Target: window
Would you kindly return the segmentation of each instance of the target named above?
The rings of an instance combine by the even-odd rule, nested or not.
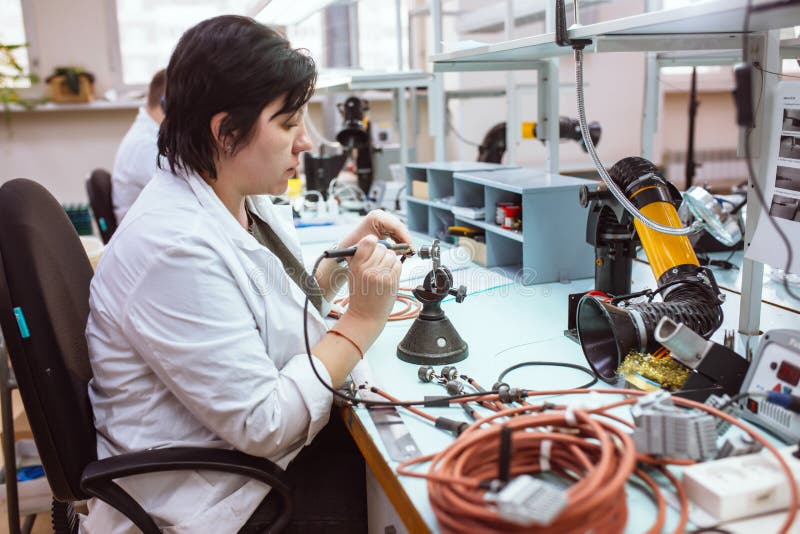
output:
[[[395,2],[384,0],[360,0],[358,4],[359,34],[359,66],[366,70],[398,70],[397,53],[397,31]],[[403,48],[403,57],[404,65],[408,65],[408,33],[407,29],[408,19],[409,0],[401,0],[401,37]]]
[[[22,0],[0,0],[0,12],[2,16],[0,20],[0,44],[7,45],[14,45],[25,44],[27,40],[23,16]],[[29,49],[25,47],[13,50],[13,58],[22,69],[24,73],[30,73]],[[13,75],[18,74],[17,69],[6,65],[4,58],[0,57],[0,69],[4,74]],[[30,87],[30,80],[23,78],[14,83],[14,87],[23,88]]]
[[[166,67],[173,50],[183,32],[195,24],[205,19],[227,13],[240,14],[244,12],[247,2],[240,0],[173,0],[166,2],[159,0],[116,0],[111,4],[116,10],[112,26],[112,36],[117,35],[118,46],[115,69],[117,73],[116,85],[120,88],[147,85],[156,71]]]
[[[321,11],[310,16],[306,19],[297,24],[291,25],[286,27],[286,35],[293,47],[307,49],[316,62],[318,68],[324,65],[325,58],[323,44],[323,12]],[[263,23],[269,22],[261,20],[257,15],[256,19]]]

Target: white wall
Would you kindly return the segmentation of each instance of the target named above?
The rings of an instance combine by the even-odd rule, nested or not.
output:
[[[10,179],[24,177],[41,182],[62,203],[87,202],[84,181],[93,168],[101,167],[111,170],[118,144],[135,117],[136,108],[119,110],[27,111],[13,112],[10,135],[0,123],[0,184]],[[36,42],[37,73],[45,77],[58,65],[81,65],[95,75],[95,95],[101,96],[114,85],[108,31],[108,0],[25,0],[30,2],[34,18],[34,35],[28,37]],[[371,101],[370,117],[376,124],[390,125],[392,120],[391,101]],[[432,144],[427,135],[427,117],[423,110],[421,121],[423,134],[419,147],[420,157],[429,160],[432,156]],[[320,104],[312,103],[310,112],[317,125],[323,124]],[[40,96],[45,92],[42,84],[27,92],[27,96]]]
[[[610,166],[622,157],[641,155],[641,131],[644,93],[645,57],[644,53],[603,53],[584,55],[584,77],[587,120],[600,122],[603,130],[598,152],[605,165]],[[710,74],[700,73],[698,79],[700,105],[696,129],[696,149],[732,149],[736,147],[739,132],[734,123],[735,112],[729,92],[732,88],[732,75],[729,67]],[[659,102],[659,123],[655,137],[655,163],[660,164],[662,151],[684,151],[687,137],[689,75],[670,75],[663,73]],[[466,140],[478,143],[493,125],[506,119],[506,98],[502,97],[455,101],[450,104],[453,125]],[[574,59],[571,53],[559,58],[559,75],[561,86],[559,93],[560,115],[577,118]],[[643,12],[644,1],[626,0],[598,5],[590,9],[582,9],[581,22],[585,24]],[[505,73],[501,72],[448,74],[449,80],[456,78],[456,86],[463,88],[505,88]],[[560,144],[560,162],[562,169],[591,169],[592,162],[575,141]],[[517,151],[517,164],[541,167],[545,160],[544,146],[538,140],[522,140]],[[520,114],[523,121],[535,121],[537,114],[537,89],[528,87],[518,92]],[[448,154],[451,159],[475,159],[477,149],[451,136],[448,141]],[[518,38],[541,33],[544,27],[542,22],[514,28],[513,37]],[[497,33],[461,35],[462,39],[492,42],[506,38],[502,31]],[[517,72],[514,77],[519,84],[536,85],[535,72]],[[482,0],[461,0],[460,7],[468,9],[483,6]],[[498,10],[505,9],[504,2],[496,3]]]
[[[0,183],[15,177],[27,177],[43,183],[61,202],[86,202],[86,197],[83,184],[87,174],[95,167],[111,167],[117,144],[136,114],[135,108],[130,110],[29,112],[12,112],[10,133],[0,126]],[[101,94],[112,86],[112,80],[107,31],[106,3],[102,0],[29,0],[33,15],[33,34],[29,38],[35,41],[35,71],[44,78],[58,65],[80,65],[96,75],[95,92]],[[27,96],[42,96],[45,87],[40,85],[27,92]]]

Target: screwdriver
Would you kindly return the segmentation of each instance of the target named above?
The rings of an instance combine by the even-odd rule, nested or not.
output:
[[[414,253],[409,243],[394,243],[384,240],[380,240],[376,243],[383,245],[389,250],[403,253],[405,255],[413,255]],[[326,258],[342,258],[354,256],[358,248],[357,246],[352,246],[351,248],[327,250],[322,254]]]

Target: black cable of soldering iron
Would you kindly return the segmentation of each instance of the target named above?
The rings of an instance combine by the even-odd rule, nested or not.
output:
[[[445,398],[448,402],[466,398],[474,399],[480,396],[479,394],[465,394],[453,396],[443,396],[442,399],[433,399],[418,401],[405,401],[399,402],[367,400],[344,394],[329,385],[319,373],[316,367],[312,356],[308,331],[308,308],[310,300],[310,296],[307,292],[304,304],[303,323],[303,331],[306,350],[310,365],[316,377],[324,387],[330,391],[333,395],[349,402],[355,405],[362,404],[366,406],[391,406],[395,407],[416,406],[426,406],[439,400],[443,402]],[[317,259],[311,272],[311,277],[314,278],[319,265],[325,257],[324,255]],[[491,391],[486,394],[496,394],[498,391]]]
[[[787,257],[786,266],[784,270],[783,285],[785,290],[789,296],[796,300],[800,301],[800,297],[791,290],[788,281],[789,269],[791,266],[793,255],[793,250],[790,242],[785,234],[773,217],[769,215],[769,209],[766,205],[764,196],[756,180],[755,173],[752,164],[752,156],[750,146],[750,137],[753,127],[749,125],[745,127],[745,157],[747,165],[749,179],[763,210],[767,211],[767,218],[786,246],[787,252]],[[748,64],[749,52],[748,54],[749,34],[749,22],[752,9],[752,0],[748,0],[746,6],[743,33],[742,61]],[[761,84],[765,84],[763,75],[761,78]]]
[[[506,375],[512,371],[527,366],[546,366],[572,368],[583,372],[592,377],[591,381],[572,389],[587,389],[597,383],[598,379],[595,373],[590,369],[581,365],[563,362],[541,361],[530,361],[513,365],[501,372],[496,382],[502,382]]]

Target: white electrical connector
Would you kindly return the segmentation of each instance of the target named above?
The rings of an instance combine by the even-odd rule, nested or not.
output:
[[[760,443],[751,436],[743,432],[739,432],[727,437],[722,445],[719,449],[715,459],[719,459],[736,456],[743,456],[759,452],[763,447]]]
[[[552,484],[528,475],[520,475],[515,478],[499,492],[488,492],[484,495],[485,499],[495,503],[498,513],[507,520],[523,526],[540,525],[549,525],[556,518],[567,503],[566,492]]]
[[[766,450],[760,453],[743,456],[736,456],[689,466],[683,470],[682,484],[689,500],[716,518],[721,522],[788,509],[790,493],[787,487],[787,478],[774,456]],[[800,459],[792,455],[797,447],[785,447],[779,452],[792,471],[796,484],[800,491]]]
[[[668,393],[663,391],[658,391],[644,396],[630,409],[636,426],[633,433],[633,438],[637,451],[642,453],[673,458],[683,458],[702,460],[715,457],[717,450],[717,434],[715,418],[709,414],[696,410],[688,410],[676,407]]]
[[[719,410],[725,405],[724,413],[730,415],[734,415],[738,408],[736,403],[731,402],[731,397],[726,394],[720,395],[712,395],[707,398],[704,404]],[[721,418],[717,418],[716,428],[718,436],[724,435],[731,426],[730,422]]]

